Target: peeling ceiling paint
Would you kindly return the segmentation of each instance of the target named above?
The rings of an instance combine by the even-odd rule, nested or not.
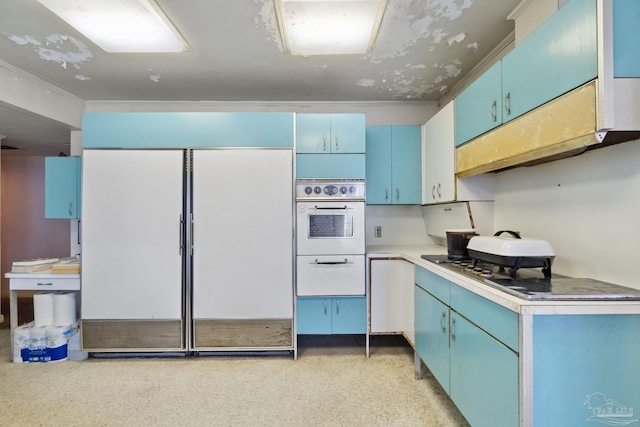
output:
[[[32,47],[42,60],[56,62],[66,70],[70,66],[76,69],[80,69],[81,64],[88,63],[93,59],[93,55],[89,49],[85,44],[71,36],[59,34],[50,34],[42,41],[27,35],[22,36],[12,35],[7,37],[19,46]]]
[[[475,41],[471,41],[462,46],[468,35],[464,32],[451,34],[445,29],[449,27],[448,22],[458,19],[466,9],[471,8],[476,0],[389,0],[374,47],[371,52],[363,56],[362,61],[374,67],[410,55],[417,43],[428,43],[428,51],[433,52],[457,45],[476,51],[480,45]],[[426,95],[436,93],[444,94],[450,89],[445,80],[457,77],[462,73],[463,67],[462,61],[455,59],[451,63],[434,65],[438,72],[435,76],[425,64],[407,64],[397,67],[391,74],[365,75],[354,81],[355,85],[366,90],[375,90],[389,94],[396,98],[407,99],[420,98]],[[265,30],[267,39],[275,43],[281,53],[283,48],[274,6],[272,0],[253,0],[259,15],[254,20],[255,25]],[[325,70],[329,68],[327,64],[316,64],[312,66]]]

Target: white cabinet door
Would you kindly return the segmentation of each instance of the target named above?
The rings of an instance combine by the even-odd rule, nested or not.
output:
[[[293,317],[293,185],[292,150],[262,149],[241,149],[237,150],[194,150],[193,158],[193,319],[280,319]]]
[[[180,218],[183,206],[183,150],[83,150],[82,270],[82,319],[181,319],[183,310],[182,287],[182,259],[180,251]]]
[[[423,184],[422,203],[425,204],[443,202],[455,200],[455,177],[454,120],[454,100],[444,107],[423,126]]]
[[[371,301],[371,318],[370,333],[404,333],[411,343],[415,341],[414,322],[414,265],[404,260],[375,260],[371,261],[370,277],[371,283],[370,297]]]

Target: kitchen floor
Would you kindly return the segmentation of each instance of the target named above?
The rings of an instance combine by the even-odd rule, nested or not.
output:
[[[93,426],[147,425],[160,426],[250,426],[464,426],[468,425],[428,372],[423,380],[414,380],[412,350],[400,336],[372,336],[371,359],[364,358],[364,336],[300,336],[297,361],[288,354],[263,356],[225,356],[190,358],[142,358],[94,359],[38,364],[13,364],[9,347],[9,328],[3,327],[0,332],[0,424],[4,426],[38,425]]]

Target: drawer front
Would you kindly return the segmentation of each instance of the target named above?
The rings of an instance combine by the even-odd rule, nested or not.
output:
[[[447,305],[450,305],[450,282],[447,280],[421,267],[416,266],[415,277],[416,284],[433,295],[434,296]]]
[[[450,285],[451,301],[451,308],[515,351],[519,353],[519,317],[517,313],[510,310],[456,285]]]
[[[340,256],[297,256],[297,296],[361,295],[365,295],[365,255],[342,255]]]
[[[27,278],[21,279],[12,278],[10,281],[10,290],[44,290],[48,291],[63,290],[80,290],[80,278]]]

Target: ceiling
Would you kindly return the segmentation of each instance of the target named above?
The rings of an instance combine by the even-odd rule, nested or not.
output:
[[[299,57],[283,53],[272,0],[244,0],[222,1],[200,0],[156,0],[189,44],[189,50],[183,53],[161,54],[110,54],[103,51],[35,0],[2,0],[0,19],[0,60],[85,100],[208,101],[287,101],[295,102],[334,101],[350,102],[438,100],[513,31],[514,23],[505,18],[522,0],[388,0],[388,4],[374,48],[366,55],[321,56]],[[2,143],[22,147],[60,139],[67,143],[69,128],[53,122],[46,126],[46,121],[2,103],[0,97],[0,135],[7,135]]]

